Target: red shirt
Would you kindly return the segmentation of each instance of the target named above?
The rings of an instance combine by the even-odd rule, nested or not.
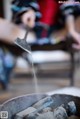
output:
[[[59,8],[59,6],[58,2],[55,1],[57,0],[38,0],[39,5],[40,7],[40,11],[42,15],[41,20],[40,18],[40,22],[50,25],[54,25],[56,21],[56,16],[58,12]]]

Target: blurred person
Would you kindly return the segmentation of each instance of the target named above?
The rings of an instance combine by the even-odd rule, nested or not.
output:
[[[59,0],[43,0],[45,1],[38,0],[38,2],[40,6],[40,11],[42,14],[42,16],[39,22],[41,26],[36,28],[36,32],[38,39],[43,38],[41,39],[45,41],[42,42],[49,42],[47,43],[51,42],[51,43],[53,42],[54,44],[54,40],[52,41],[50,41],[50,36],[52,32],[57,31],[64,27],[66,27],[68,32],[67,36],[68,35],[71,36],[74,40],[75,43],[76,43],[78,44],[74,44],[71,46],[76,49],[80,49],[80,35],[76,30],[75,23],[76,19],[80,16],[80,5],[79,1],[75,0],[64,0],[66,1],[62,0],[61,1]]]
[[[26,31],[24,28],[25,27],[28,25],[31,29],[32,28],[35,26],[35,21],[36,17],[38,18],[40,17],[40,13],[38,12],[39,8],[39,6],[36,1],[37,0],[20,0],[22,1],[18,0],[13,0],[12,3],[11,7],[13,16],[11,22],[8,21],[2,18],[0,18],[0,39],[6,42],[7,43],[13,44],[15,38],[16,39],[19,35],[22,39]],[[21,24],[21,27],[18,26]],[[4,28],[7,28],[7,31],[6,29]],[[6,30],[6,32],[4,31]]]
[[[0,19],[0,39],[6,42],[7,43],[11,43],[11,45],[18,36],[21,38],[22,36],[22,39],[26,31],[22,29],[22,27],[20,28],[16,25],[15,25],[12,23],[8,21],[1,18]],[[10,80],[10,75],[12,70],[14,66],[14,63],[12,55],[8,52],[9,53],[5,53],[2,48],[1,50],[0,48],[0,81],[2,84],[3,89],[6,89]],[[22,15],[26,17],[27,16],[28,21],[28,25],[31,29],[34,25],[35,23],[36,14],[35,16],[35,11],[31,9],[28,11],[28,15],[25,15],[25,13]],[[25,24],[25,20],[23,16],[22,19],[24,23],[25,26],[27,26],[27,24]],[[27,8],[28,10],[28,5]],[[8,29],[5,29],[6,28]]]
[[[76,19],[80,16],[80,0],[66,0],[66,2],[61,3],[60,10],[61,8],[61,15],[63,20],[62,20],[64,24],[65,21],[65,26],[66,26],[68,31],[68,35],[70,35],[73,39],[75,43],[72,44],[72,47],[78,50],[80,49],[80,33],[78,33],[76,29],[77,29],[75,26]]]

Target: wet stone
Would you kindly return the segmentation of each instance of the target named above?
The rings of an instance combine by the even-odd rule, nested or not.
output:
[[[53,112],[49,112],[41,114],[35,119],[54,119],[53,116]]]
[[[36,112],[36,109],[32,107],[30,107],[16,114],[15,119],[23,119],[24,117],[30,113],[34,112],[35,110]]]

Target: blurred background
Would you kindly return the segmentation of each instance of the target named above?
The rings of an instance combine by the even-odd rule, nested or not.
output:
[[[58,39],[66,39],[65,35],[67,31],[65,28],[62,28],[57,31],[57,30],[50,35],[52,44],[50,43],[43,43],[41,40],[41,43],[35,44],[30,44],[36,39],[35,35],[34,30],[30,32],[27,40],[31,46],[32,54],[32,56],[28,53],[23,50],[14,44],[14,42],[12,44],[9,44],[6,40],[1,37],[0,38],[1,39],[0,42],[0,104],[1,104],[5,101],[14,97],[22,95],[29,94],[37,92],[44,93],[52,91],[56,91],[54,90],[59,89],[66,87],[80,87],[80,53],[79,51],[75,52],[71,47],[71,43],[68,42],[63,40],[61,41]],[[12,15],[11,8],[11,0],[0,0],[0,19],[4,19],[10,22],[11,22]],[[3,26],[1,20],[0,22],[0,36],[2,32],[1,31],[4,31],[3,36],[6,33],[10,34],[8,29],[10,27],[6,27],[6,24],[4,24],[4,30],[3,30]],[[79,27],[80,21],[80,17],[77,22],[77,23]],[[13,40],[14,41],[13,37],[14,36],[10,36]],[[34,71],[36,76],[34,78]],[[43,28],[45,26],[44,24]],[[33,66],[34,63],[34,68]]]

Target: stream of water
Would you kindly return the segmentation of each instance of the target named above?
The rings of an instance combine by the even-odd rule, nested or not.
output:
[[[31,58],[32,70],[33,76],[33,80],[35,91],[36,94],[39,94],[40,92],[39,85],[38,84],[38,80],[35,69],[33,57],[31,52],[30,56],[31,54]],[[38,96],[37,98],[39,99],[41,97]]]

